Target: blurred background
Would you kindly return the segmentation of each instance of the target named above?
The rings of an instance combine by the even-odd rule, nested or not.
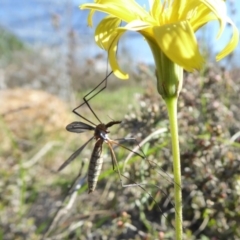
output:
[[[94,142],[90,143],[75,161],[60,173],[56,171],[66,159],[92,136],[92,132],[79,135],[65,131],[66,125],[73,121],[82,121],[72,110],[83,102],[82,98],[104,79],[110,70],[105,52],[97,47],[94,41],[94,28],[87,27],[87,19],[88,11],[81,11],[78,6],[86,1],[80,0],[21,0],[0,0],[0,150],[1,175],[0,184],[0,239],[174,239],[174,217],[172,167],[167,116],[165,107],[156,90],[156,82],[152,56],[148,46],[140,35],[133,33],[126,33],[119,44],[118,58],[121,65],[130,75],[130,80],[122,81],[110,75],[107,88],[90,101],[92,107],[103,123],[121,119],[121,125],[113,127],[110,134],[113,139],[128,137],[134,137],[143,149],[148,161],[136,156],[131,158],[124,168],[124,162],[129,152],[119,148],[114,149],[118,160],[123,183],[145,183],[140,187],[136,186],[123,188],[117,172],[113,170],[111,158],[106,146],[104,150],[104,165],[97,188],[90,196],[87,192],[87,186],[84,180]],[[240,92],[239,49],[219,63],[215,63],[215,54],[223,48],[231,36],[231,27],[227,28],[221,38],[216,42],[218,23],[210,23],[199,32],[197,36],[202,52],[207,59],[206,64],[199,73],[185,73],[184,85],[179,104],[179,116],[183,183],[184,229],[185,239],[240,239],[239,223],[240,219],[240,117],[239,96]],[[240,6],[237,1],[226,1],[229,15],[239,28],[240,22],[239,12]],[[77,112],[97,124],[97,120],[86,106],[82,106]],[[94,27],[104,15],[96,14],[94,20]],[[125,142],[129,148],[134,149],[138,144]],[[83,184],[78,192],[73,191],[79,182]],[[148,6],[148,1],[138,0],[140,4]]]

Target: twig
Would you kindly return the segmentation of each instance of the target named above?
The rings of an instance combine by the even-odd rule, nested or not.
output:
[[[240,136],[240,131],[236,133],[231,137],[230,142],[235,142]]]
[[[29,168],[31,167],[39,161],[53,146],[56,146],[61,145],[61,142],[57,141],[52,141],[47,143],[46,143],[39,152],[36,153],[31,159],[26,162],[25,161],[22,165],[23,168]]]
[[[76,178],[75,179],[66,196],[63,198],[62,203],[59,207],[54,216],[45,233],[42,238],[42,240],[45,240],[46,238],[53,229],[57,224],[60,220],[62,216],[67,214],[72,207],[77,197],[77,191],[81,188],[85,181],[87,176],[80,178],[81,174],[81,169],[80,172]],[[63,204],[66,200],[69,196],[69,200],[67,205],[65,206],[63,206]]]

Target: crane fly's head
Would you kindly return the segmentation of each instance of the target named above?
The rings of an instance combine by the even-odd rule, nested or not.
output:
[[[104,140],[106,139],[107,135],[109,132],[108,130],[107,132],[107,128],[105,124],[101,123],[102,124],[97,125],[95,129],[95,134],[94,132],[95,139],[99,139],[100,138]]]

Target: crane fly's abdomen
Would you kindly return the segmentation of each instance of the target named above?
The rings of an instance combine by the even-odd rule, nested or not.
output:
[[[91,156],[88,172],[88,193],[90,193],[94,191],[95,190],[102,166],[103,162],[103,158],[101,157],[103,140],[98,140],[95,145]]]

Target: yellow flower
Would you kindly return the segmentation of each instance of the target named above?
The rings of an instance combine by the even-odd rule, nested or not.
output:
[[[95,0],[95,3],[82,5],[80,9],[91,9],[88,19],[88,24],[92,26],[92,17],[95,11],[99,11],[109,14],[99,24],[96,29],[95,35],[95,39],[98,45],[108,51],[110,64],[115,74],[122,79],[128,78],[128,75],[121,70],[117,62],[116,55],[117,43],[126,30],[135,31],[141,33],[148,43],[153,53],[158,49],[173,62],[188,71],[192,71],[195,69],[200,69],[204,62],[203,56],[201,56],[196,38],[194,34],[197,30],[210,21],[214,20],[218,20],[220,26],[217,38],[221,36],[227,23],[231,24],[233,31],[232,37],[226,46],[216,57],[217,61],[223,58],[234,50],[238,44],[239,38],[238,30],[227,14],[225,1],[221,0],[155,0],[150,0],[151,4],[149,12],[139,5],[133,0]],[[119,26],[121,21],[127,24],[124,26]],[[156,63],[156,52],[154,57]]]

